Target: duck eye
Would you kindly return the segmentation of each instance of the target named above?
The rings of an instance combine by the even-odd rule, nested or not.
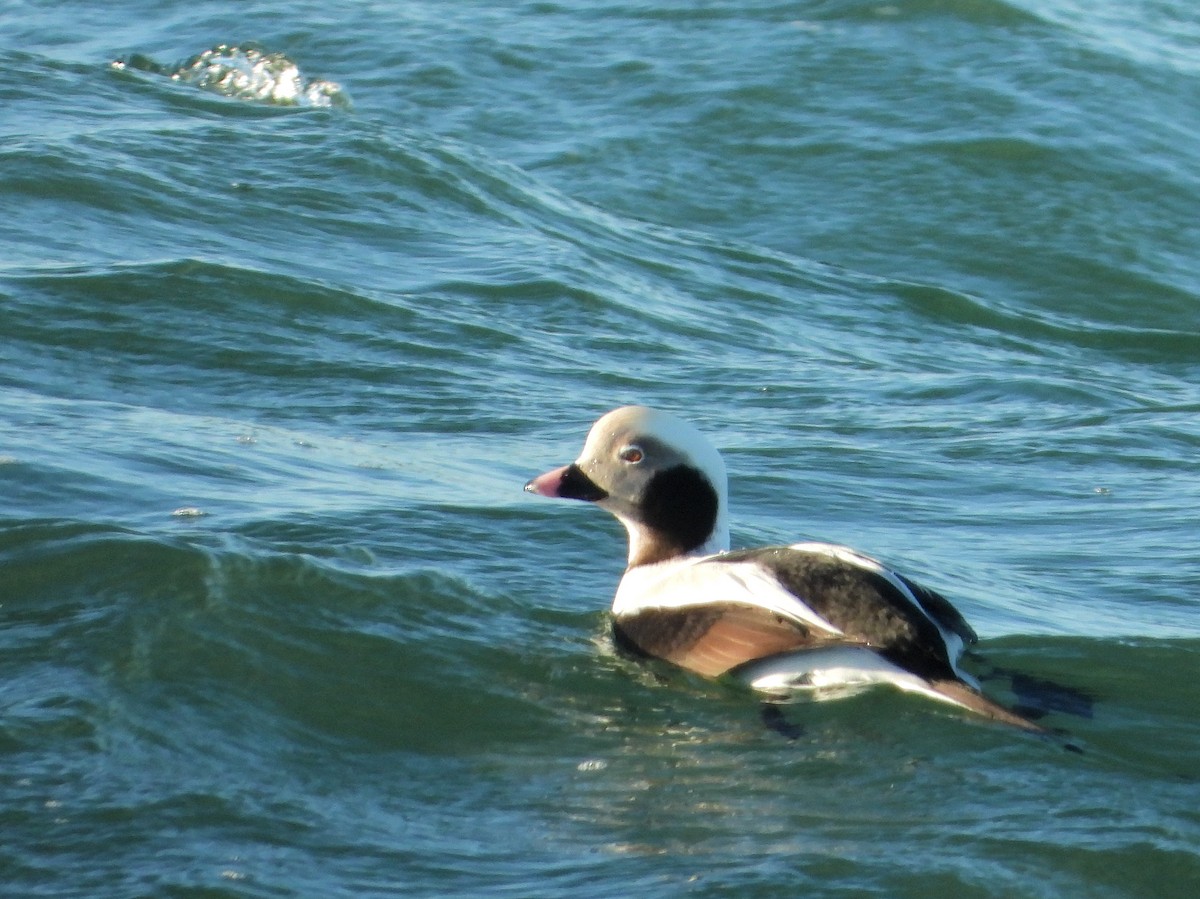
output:
[[[621,461],[632,464],[639,463],[644,457],[644,453],[642,449],[636,445],[629,445],[619,450],[618,457]]]

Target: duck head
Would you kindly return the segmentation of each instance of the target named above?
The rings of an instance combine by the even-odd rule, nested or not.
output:
[[[726,516],[727,474],[719,453],[693,425],[671,414],[639,406],[626,406],[607,413],[594,424],[576,461],[529,480],[524,490],[544,496],[592,502],[613,514],[625,527],[629,536],[629,568],[682,556],[710,554],[728,549],[729,540]]]

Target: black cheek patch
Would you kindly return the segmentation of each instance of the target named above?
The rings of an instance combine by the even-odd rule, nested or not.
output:
[[[643,523],[659,533],[666,540],[685,553],[702,545],[711,535],[716,524],[718,512],[718,495],[709,481],[698,469],[684,464],[655,474],[648,484],[641,503]]]

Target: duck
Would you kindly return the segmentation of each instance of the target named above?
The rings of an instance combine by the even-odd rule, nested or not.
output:
[[[988,720],[1027,731],[1043,733],[1042,727],[984,695],[977,680],[959,667],[965,648],[977,642],[977,634],[948,599],[865,554],[842,545],[811,541],[736,550],[730,548],[727,469],[719,452],[695,425],[669,412],[638,405],[615,408],[593,423],[577,460],[528,480],[524,491],[538,496],[592,503],[616,517],[628,534],[628,556],[610,611],[615,645],[634,656],[660,660],[706,678],[732,678],[775,702],[804,693],[827,699],[881,684],[950,704]]]

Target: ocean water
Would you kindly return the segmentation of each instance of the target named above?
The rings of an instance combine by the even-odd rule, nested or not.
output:
[[[1190,0],[1063,0],[464,2],[91,3],[20,0],[0,5],[0,894],[16,897],[740,896],[1193,897],[1200,886],[1200,55],[1200,17]],[[623,533],[600,511],[523,495],[526,478],[574,457],[593,418],[629,401],[663,406],[698,422],[730,466],[734,545],[822,538],[859,547],[952,597],[983,637],[973,666],[1004,702],[1035,688],[1078,753],[888,691],[786,707],[792,738],[764,726],[756,699],[732,686],[649,669],[612,651],[605,614],[624,559]]]

